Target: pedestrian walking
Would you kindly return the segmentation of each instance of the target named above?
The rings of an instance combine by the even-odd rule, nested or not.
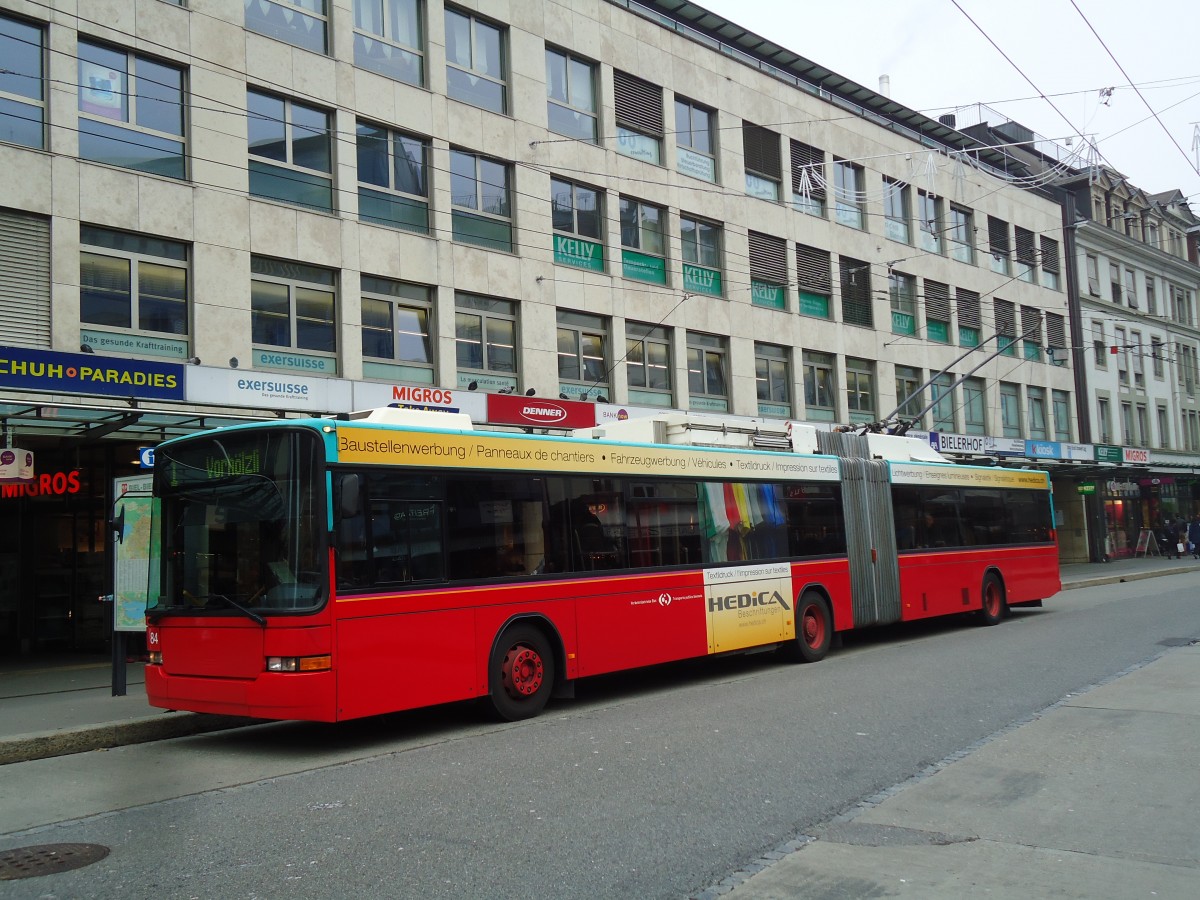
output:
[[[1194,559],[1200,559],[1200,515],[1193,517],[1187,528],[1187,533],[1188,549],[1192,554]]]

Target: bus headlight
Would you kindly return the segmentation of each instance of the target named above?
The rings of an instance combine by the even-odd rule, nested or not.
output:
[[[147,659],[147,664],[152,665],[157,665],[162,666],[162,651],[149,651]]]
[[[266,657],[266,672],[308,672],[329,670],[331,666],[331,655],[321,655],[319,656],[291,657]]]

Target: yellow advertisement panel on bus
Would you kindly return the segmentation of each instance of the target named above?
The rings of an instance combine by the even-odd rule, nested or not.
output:
[[[704,575],[709,653],[716,653],[788,640],[795,636],[794,599],[791,595],[791,568],[786,562],[777,564],[747,565],[705,570]]]
[[[999,468],[980,468],[938,464],[917,465],[893,462],[890,467],[891,483],[922,486],[988,487],[1045,490],[1049,487],[1047,474],[1043,471]]]
[[[546,472],[582,472],[607,475],[674,475],[701,478],[746,480],[763,479],[836,481],[839,477],[838,459],[831,457],[633,445],[623,446],[592,441],[575,441],[529,438],[507,435],[424,432],[404,432],[341,425],[337,432],[338,459],[342,462],[406,466],[499,469]]]

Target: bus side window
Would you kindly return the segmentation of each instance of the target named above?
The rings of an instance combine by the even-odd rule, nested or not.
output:
[[[363,506],[360,502],[354,515],[340,517],[336,523],[335,532],[337,571],[337,585],[339,589],[351,589],[370,585],[370,564],[368,555],[366,514]]]

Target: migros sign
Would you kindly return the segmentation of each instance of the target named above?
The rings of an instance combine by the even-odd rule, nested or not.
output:
[[[24,497],[55,496],[78,494],[81,489],[81,480],[79,470],[65,472],[41,473],[32,482],[0,485],[0,499],[8,499]]]

